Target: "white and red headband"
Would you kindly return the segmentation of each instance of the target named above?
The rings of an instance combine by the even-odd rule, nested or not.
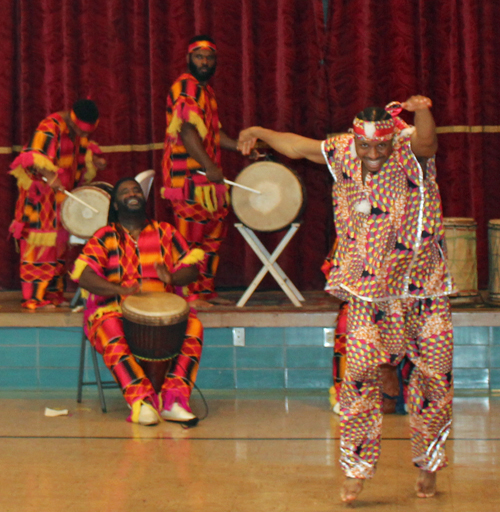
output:
[[[365,140],[384,141],[392,139],[400,120],[397,116],[403,109],[401,103],[394,101],[386,105],[385,109],[391,116],[392,118],[378,121],[368,121],[360,119],[356,116],[353,122],[353,132],[358,139]]]

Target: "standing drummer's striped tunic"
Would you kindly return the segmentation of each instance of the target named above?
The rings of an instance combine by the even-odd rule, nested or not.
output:
[[[24,303],[24,307],[33,308],[46,304],[51,300],[56,303],[61,300],[63,288],[63,275],[65,271],[65,258],[68,235],[60,221],[60,207],[65,197],[62,191],[55,191],[42,180],[42,176],[36,171],[36,166],[56,173],[66,190],[71,190],[76,186],[90,182],[97,172],[92,162],[92,153],[101,154],[97,144],[76,136],[72,141],[69,129],[61,114],[55,113],[43,120],[38,126],[31,139],[11,165],[11,173],[17,180],[19,195],[16,205],[14,218],[8,231],[20,242],[20,273]]]
[[[204,171],[203,167],[187,152],[180,134],[183,123],[189,123],[195,128],[210,159],[220,167],[221,163],[220,146],[220,125],[216,100],[214,90],[208,85],[202,85],[188,72],[178,78],[169,91],[166,110],[167,125],[162,164],[163,186],[161,190],[162,197],[171,201],[175,216],[176,227],[192,248],[199,248],[205,252],[205,258],[200,268],[200,277],[193,289],[193,298],[201,297],[208,300],[216,295],[214,291],[214,280],[219,261],[218,250],[226,235],[227,228],[223,220],[228,213],[229,201],[227,185],[212,183],[196,171]]]
[[[172,293],[179,291],[159,280],[154,264],[164,264],[171,273],[189,265],[198,264],[204,256],[200,251],[190,250],[181,235],[169,224],[152,221],[142,231],[136,242],[123,227],[113,224],[103,227],[88,241],[76,262],[71,277],[77,282],[87,265],[99,276],[113,283],[129,287],[139,282],[143,291],[164,291]],[[104,361],[119,384],[126,400],[130,404],[149,397],[154,404],[155,390],[132,354],[124,337],[121,306],[123,297],[118,296],[106,297],[90,294],[87,300],[85,314],[85,331],[91,343],[103,355]],[[168,410],[175,400],[187,409],[190,394],[196,378],[202,349],[203,328],[195,313],[191,311],[181,352],[174,360],[162,388],[163,404]]]

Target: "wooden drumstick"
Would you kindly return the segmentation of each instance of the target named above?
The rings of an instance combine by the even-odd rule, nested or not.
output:
[[[225,179],[224,180],[225,183],[248,191],[254,193],[259,194],[263,193],[262,192],[252,188],[245,186],[229,180]],[[199,170],[196,172],[202,175],[206,175],[206,173],[202,171]]]
[[[86,203],[82,200],[80,198],[64,189],[63,190],[64,194],[80,203],[91,210],[96,213],[99,213],[99,210],[98,210],[92,206]],[[42,178],[45,182],[49,183],[46,177],[42,177]]]

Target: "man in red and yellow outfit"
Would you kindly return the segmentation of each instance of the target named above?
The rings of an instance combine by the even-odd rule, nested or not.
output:
[[[436,491],[436,472],[448,465],[444,447],[451,428],[453,385],[452,363],[453,353],[453,331],[448,295],[455,291],[448,268],[440,196],[436,180],[435,156],[437,140],[430,98],[414,95],[400,105],[389,104],[385,109],[370,106],[354,118],[352,132],[322,141],[255,127],[243,131],[239,138],[245,154],[259,138],[290,158],[307,158],[318,163],[326,163],[334,180],[333,199],[338,246],[329,265],[326,291],[347,302],[346,369],[340,396],[340,463],[345,475],[340,498],[345,502],[353,502],[362,490],[364,481],[374,476],[380,452],[383,402],[382,370],[385,365],[398,365],[405,355],[414,365],[408,389],[408,410],[410,417],[412,460],[419,471],[415,487],[418,497],[433,497]],[[410,127],[397,115],[403,108],[414,113],[415,126]]]
[[[224,221],[229,209],[228,187],[223,182],[224,176],[221,167],[221,149],[238,150],[237,141],[229,138],[221,128],[214,90],[208,83],[216,69],[217,50],[214,42],[209,36],[196,36],[189,42],[187,58],[188,70],[175,81],[168,94],[166,116],[167,124],[162,165],[163,182],[162,197],[171,201],[175,217],[176,227],[192,248],[201,248],[206,254],[200,270],[200,276],[194,288],[194,302],[197,307],[208,307],[213,303],[228,303],[216,295],[214,281],[219,261],[218,250],[226,235],[227,227]]]
[[[76,262],[71,277],[90,293],[87,299],[85,311],[85,331],[92,345],[103,355],[104,361],[122,390],[124,397],[131,409],[129,421],[145,425],[156,425],[161,419],[180,422],[194,427],[198,420],[189,407],[189,399],[197,373],[202,350],[203,328],[195,313],[191,310],[181,351],[173,360],[164,381],[160,383],[161,389],[158,393],[130,350],[124,333],[121,304],[124,297],[141,291],[175,293],[176,288],[187,286],[197,279],[199,262],[203,260],[203,252],[199,249],[190,250],[186,242],[172,225],[149,220],[145,212],[145,199],[140,185],[132,178],[122,178],[112,190],[108,225],[98,230],[86,244]]]
[[[17,180],[19,194],[15,210],[15,216],[8,231],[19,241],[20,251],[20,271],[23,300],[23,307],[30,309],[51,305],[59,305],[63,303],[63,280],[68,234],[61,224],[60,215],[60,207],[65,198],[64,191],[89,182],[95,177],[97,170],[105,169],[106,163],[96,142],[89,141],[89,136],[97,128],[99,117],[97,106],[90,100],[77,100],[71,110],[54,113],[40,123],[31,139],[11,165],[11,173]]]

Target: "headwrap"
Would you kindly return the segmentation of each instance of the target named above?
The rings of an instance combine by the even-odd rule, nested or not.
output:
[[[73,110],[71,110],[70,113],[71,120],[73,121],[75,125],[83,131],[89,133],[94,131],[97,127],[99,123],[99,119],[98,119],[93,123],[86,122],[81,120],[78,118]]]
[[[206,40],[202,40],[200,41],[196,41],[192,43],[188,46],[188,53],[192,53],[194,51],[198,49],[208,49],[212,50],[216,53],[216,46],[213,42]]]
[[[392,118],[378,121],[368,121],[360,119],[356,116],[353,122],[353,130],[356,137],[363,140],[383,141],[390,140],[393,136],[399,123],[398,115],[403,109],[401,103],[394,101],[386,105],[385,109],[391,116]]]

